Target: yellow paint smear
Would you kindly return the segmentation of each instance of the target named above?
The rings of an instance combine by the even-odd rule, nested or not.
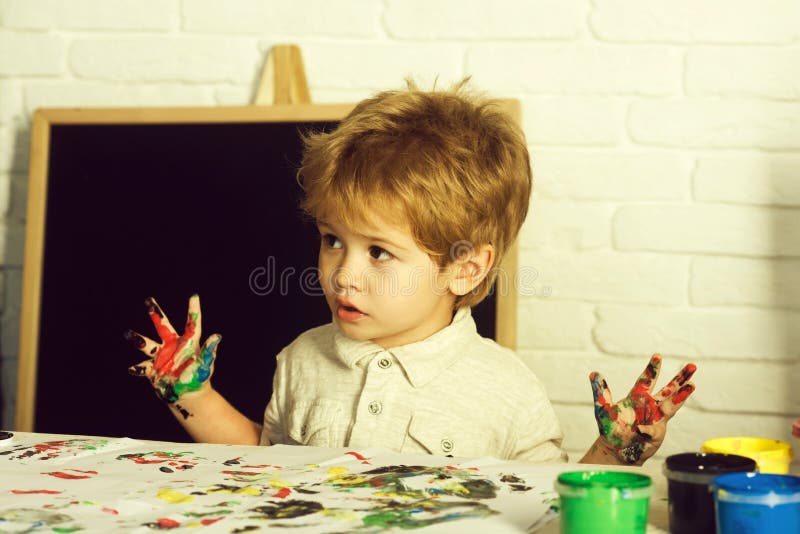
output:
[[[336,467],[332,467],[328,469],[327,474],[333,476],[342,474],[348,471],[350,469],[349,468],[342,466],[338,466]]]
[[[188,503],[194,501],[195,497],[173,490],[160,490],[157,494],[157,498],[161,499],[168,503],[172,504],[183,503]]]
[[[323,509],[320,513],[325,517],[330,517],[336,520],[344,522],[355,522],[360,520],[359,516],[354,511],[348,510],[339,510]]]
[[[280,479],[276,478],[269,481],[269,486],[275,489],[290,488],[296,485],[293,483],[284,481]]]

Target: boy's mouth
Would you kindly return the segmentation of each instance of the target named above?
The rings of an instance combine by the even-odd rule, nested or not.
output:
[[[354,321],[362,318],[367,315],[350,302],[344,299],[338,298],[336,299],[337,307],[336,314],[341,319],[347,321]]]

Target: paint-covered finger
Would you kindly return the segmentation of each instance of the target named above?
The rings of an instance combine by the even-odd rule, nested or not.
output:
[[[595,371],[595,372],[590,373],[589,377],[592,388],[593,397],[595,405],[606,406],[612,402],[611,392],[605,379],[601,373]]]
[[[687,382],[680,387],[674,394],[667,398],[661,403],[660,407],[666,419],[670,418],[680,409],[687,399],[695,390],[695,385],[691,382]]]
[[[177,333],[160,307],[153,297],[148,297],[145,301],[147,312],[151,319],[163,343],[171,341],[177,337]]]
[[[199,294],[194,293],[189,300],[187,317],[183,336],[184,338],[188,337],[194,340],[196,345],[199,341],[201,336],[201,311]]]
[[[656,382],[660,372],[662,357],[657,353],[652,355],[647,365],[641,375],[640,375],[630,393],[639,393],[650,392]]]
[[[128,373],[133,376],[145,377],[152,381],[153,375],[154,377],[154,372],[151,360],[146,360],[139,363],[128,368]]]
[[[128,329],[123,334],[124,338],[140,351],[151,357],[155,357],[156,354],[161,345],[153,340],[132,330]]]
[[[674,376],[671,381],[660,390],[654,397],[655,398],[660,401],[671,397],[685,384],[689,381],[697,369],[695,364],[689,363],[681,369],[681,371]]]

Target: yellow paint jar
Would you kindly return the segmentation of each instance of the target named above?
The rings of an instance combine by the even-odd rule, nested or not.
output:
[[[784,441],[763,438],[749,437],[723,437],[709,440],[704,443],[702,448],[703,452],[733,454],[751,458],[756,461],[760,473],[787,474],[793,457],[793,451],[791,445]]]

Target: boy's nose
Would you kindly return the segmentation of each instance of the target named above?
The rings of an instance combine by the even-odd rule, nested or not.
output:
[[[354,290],[358,290],[360,287],[355,271],[351,268],[341,266],[337,268],[333,276],[334,290],[338,292]]]

